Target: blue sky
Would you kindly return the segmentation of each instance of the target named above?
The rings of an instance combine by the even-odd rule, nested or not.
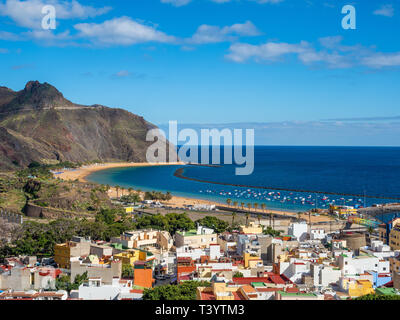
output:
[[[400,70],[400,1],[274,0],[128,0],[122,1],[0,0],[0,61],[1,85],[20,91],[29,79],[53,84],[71,101],[83,104],[97,103],[113,107],[121,107],[143,116],[153,123],[162,124],[170,120],[194,124],[222,124],[241,123],[242,127],[253,125],[263,129],[259,143],[276,144],[317,144],[400,145],[396,138],[399,132]],[[57,16],[57,30],[43,30],[41,8],[47,4],[55,5]],[[342,15],[341,10],[346,3],[356,7],[356,30],[344,30],[341,25]],[[308,128],[316,124],[322,128],[318,134]],[[294,131],[283,130],[285,123],[295,127]],[[364,118],[355,123],[353,118]],[[272,125],[277,131],[268,131]],[[368,138],[365,129],[373,138]]]

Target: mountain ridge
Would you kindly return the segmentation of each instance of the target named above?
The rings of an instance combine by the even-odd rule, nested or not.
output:
[[[21,91],[14,91],[6,87],[0,87],[0,169],[14,169],[27,166],[33,161],[44,163],[55,163],[61,161],[83,162],[88,161],[117,161],[144,162],[147,148],[152,142],[146,142],[147,131],[158,127],[139,116],[120,108],[112,108],[96,104],[89,106],[76,104],[66,99],[63,94],[50,84],[36,81],[29,81]]]

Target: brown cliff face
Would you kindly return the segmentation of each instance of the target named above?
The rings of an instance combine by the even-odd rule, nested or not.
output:
[[[56,88],[46,83],[42,84],[36,81],[30,81],[23,90],[16,92],[4,87],[0,87],[0,169],[14,169],[18,166],[25,166],[34,160],[42,163],[62,161],[71,161],[75,162],[99,160],[104,161],[125,161],[144,162],[147,148],[153,142],[146,142],[147,131],[156,127],[139,116],[122,109],[114,109],[99,105],[85,106],[75,104],[67,100]]]

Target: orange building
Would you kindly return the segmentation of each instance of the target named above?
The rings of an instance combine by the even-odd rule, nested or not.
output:
[[[136,261],[134,264],[134,285],[137,286],[147,288],[152,288],[154,280],[153,277],[153,271],[151,267],[143,261]]]
[[[196,266],[194,265],[194,261],[189,257],[180,257],[178,258],[177,259],[177,278],[179,283],[182,280],[188,280],[190,279],[190,275],[196,270]]]

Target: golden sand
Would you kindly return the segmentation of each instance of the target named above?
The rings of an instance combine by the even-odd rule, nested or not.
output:
[[[87,182],[86,177],[92,173],[98,171],[112,168],[133,167],[149,166],[172,165],[182,165],[186,164],[181,162],[169,163],[144,163],[123,162],[119,163],[108,163],[85,166],[72,170],[63,171],[62,173],[55,175],[55,177],[65,180],[76,180],[83,182]],[[222,205],[227,207],[229,205],[210,201],[199,199],[176,196],[172,196],[171,201],[162,201],[163,204],[173,207],[183,207],[187,205],[205,204],[212,205]],[[279,214],[287,216],[298,217],[298,213],[278,210],[272,210],[267,208],[265,212]],[[332,218],[327,216],[322,215],[320,216],[311,216],[311,223],[332,220]],[[112,186],[109,191],[109,197],[117,197],[117,190]],[[118,192],[118,197],[128,193],[127,189],[122,189],[120,188]],[[309,220],[309,215],[304,213],[299,217]],[[254,214],[254,209],[248,210],[245,206],[244,210]],[[230,208],[235,208],[231,204]],[[143,192],[140,193],[143,197]]]

